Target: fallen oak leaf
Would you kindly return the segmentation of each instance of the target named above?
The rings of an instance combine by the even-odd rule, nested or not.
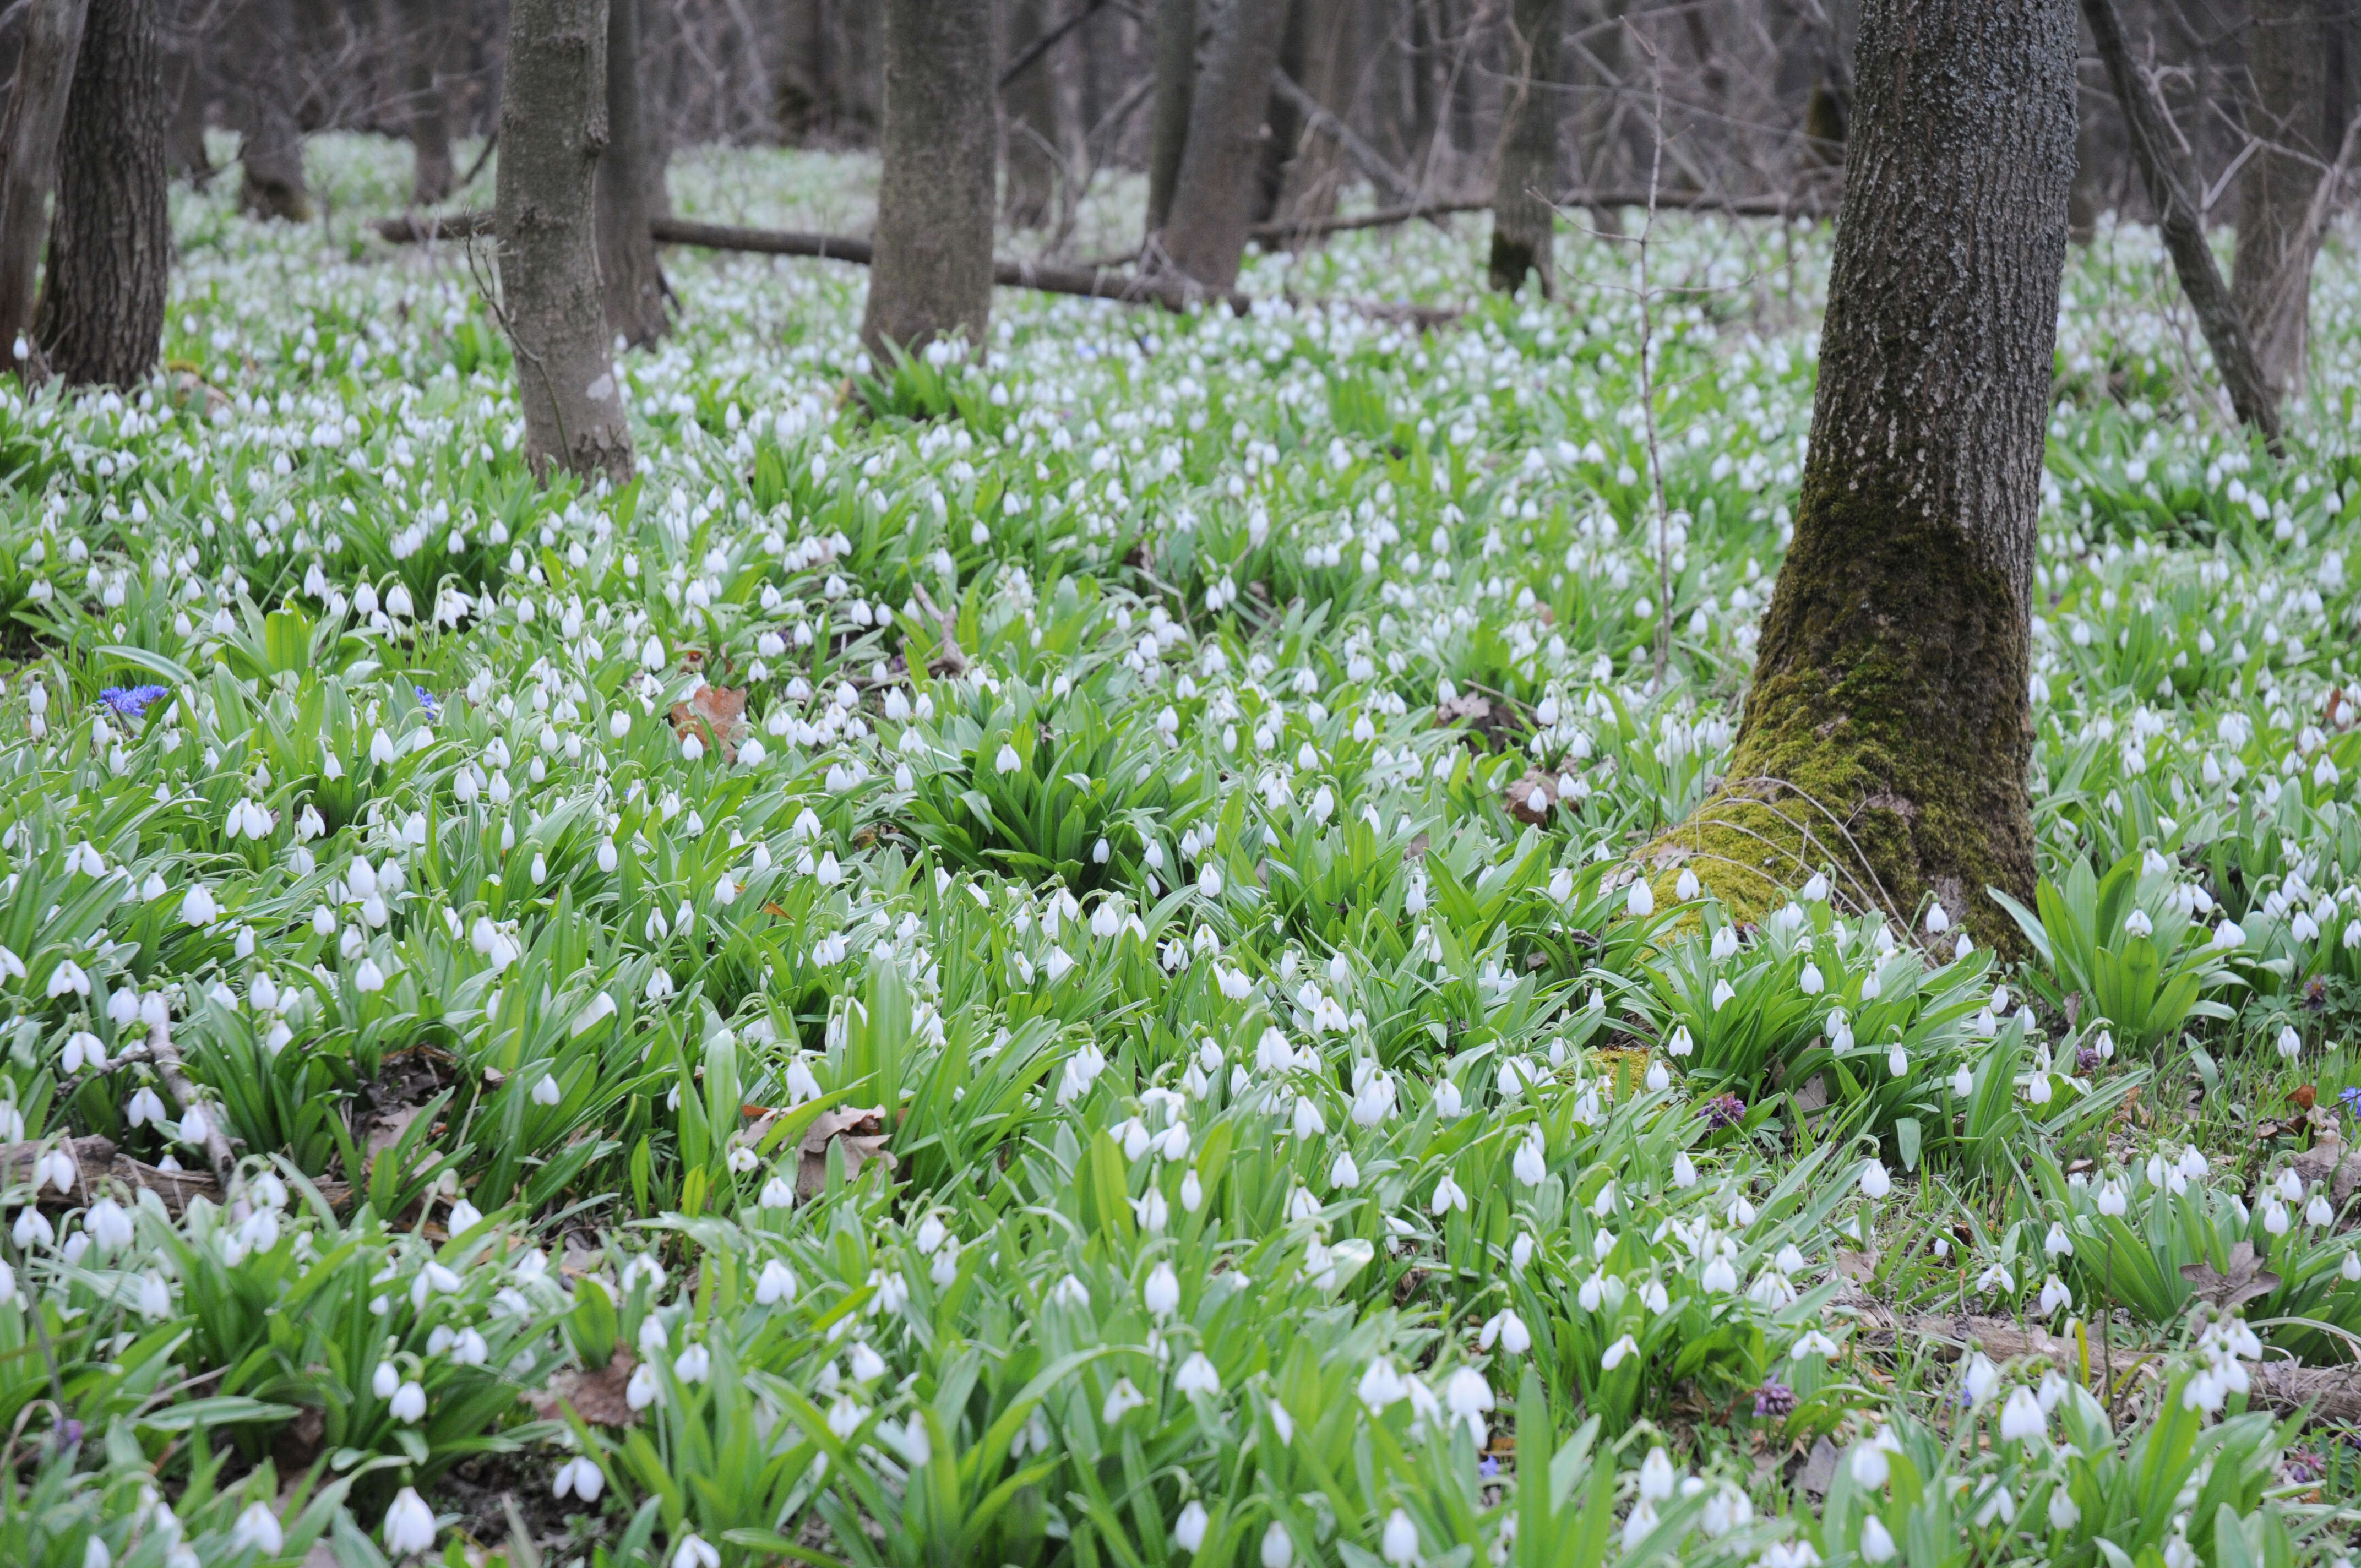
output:
[[[2220,1310],[2227,1311],[2279,1288],[2280,1277],[2264,1267],[2251,1243],[2242,1240],[2234,1245],[2227,1256],[2228,1271],[2217,1271],[2207,1262],[2182,1265],[2180,1270],[2181,1277],[2196,1288],[2199,1295]]]
[[[738,744],[751,731],[744,716],[748,695],[746,688],[722,688],[707,684],[699,685],[686,701],[673,705],[669,717],[676,736],[684,740],[695,736],[708,753],[718,751],[724,764],[736,762]]]
[[[855,1179],[871,1158],[882,1160],[889,1172],[896,1166],[893,1155],[884,1148],[884,1107],[848,1107],[823,1112],[807,1130],[799,1146],[796,1194],[799,1201],[809,1201],[825,1190],[829,1147],[832,1143],[841,1146],[847,1178]]]
[[[528,1392],[526,1398],[542,1420],[557,1420],[566,1407],[588,1425],[618,1427],[638,1425],[641,1413],[630,1407],[627,1386],[637,1364],[634,1356],[619,1343],[605,1367],[567,1371],[554,1375],[543,1388]]]

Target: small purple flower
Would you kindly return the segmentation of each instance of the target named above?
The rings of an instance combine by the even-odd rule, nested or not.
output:
[[[439,719],[441,709],[440,699],[432,692],[422,685],[413,685],[413,694],[430,720]]]
[[[1496,1477],[1500,1473],[1498,1459],[1488,1453],[1480,1457],[1478,1469],[1479,1476],[1487,1478]]]
[[[1784,1419],[1793,1412],[1796,1404],[1795,1392],[1791,1387],[1771,1376],[1753,1393],[1755,1417],[1761,1420]]]
[[[2350,1086],[2341,1091],[2338,1097],[2348,1113],[2361,1118],[2361,1086]]]
[[[104,688],[99,695],[100,701],[119,718],[127,720],[139,720],[151,704],[169,694],[170,687],[159,685],[142,685],[129,688],[111,687]]]
[[[84,1425],[78,1420],[68,1418],[59,1423],[57,1430],[58,1440],[60,1447],[71,1447],[80,1443],[84,1434]]]
[[[2084,1046],[2078,1050],[2076,1056],[2077,1071],[2083,1077],[2093,1076],[2101,1067],[2103,1058],[2095,1047]]]
[[[1745,1102],[1734,1093],[1725,1093],[1707,1100],[1700,1109],[1709,1131],[1717,1131],[1740,1125],[1748,1112]]]

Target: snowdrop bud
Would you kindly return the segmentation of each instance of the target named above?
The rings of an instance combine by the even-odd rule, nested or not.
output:
[[[1207,1511],[1199,1501],[1192,1499],[1183,1508],[1176,1519],[1174,1534],[1176,1543],[1181,1550],[1193,1555],[1202,1545],[1210,1522]]]
[[[1864,1563],[1879,1564],[1891,1561],[1897,1553],[1897,1545],[1889,1530],[1874,1513],[1864,1516],[1860,1534],[1860,1554]]]
[[[1389,1517],[1381,1537],[1381,1553],[1385,1561],[1398,1568],[1407,1568],[1419,1557],[1420,1539],[1415,1523],[1405,1510],[1396,1508]]]

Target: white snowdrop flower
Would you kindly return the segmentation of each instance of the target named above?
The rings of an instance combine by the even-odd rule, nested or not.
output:
[[[1735,1292],[1739,1287],[1739,1279],[1734,1266],[1728,1257],[1718,1255],[1706,1264],[1700,1274],[1700,1283],[1703,1288],[1715,1294],[1728,1294]]]
[[[1341,1150],[1332,1163],[1328,1175],[1330,1185],[1340,1190],[1350,1190],[1357,1189],[1360,1182],[1360,1172],[1348,1149]]]
[[[2043,1250],[2046,1255],[2053,1259],[2061,1256],[2071,1255],[2075,1249],[2072,1242],[2061,1223],[2052,1222],[2048,1230],[2043,1242]]]
[[[720,1558],[718,1549],[707,1542],[697,1534],[692,1531],[681,1537],[670,1560],[669,1568],[719,1568]]]
[[[1144,1407],[1148,1401],[1128,1377],[1119,1377],[1110,1389],[1103,1404],[1101,1414],[1104,1424],[1113,1426],[1120,1423],[1130,1411]]]
[[[258,1500],[249,1504],[238,1516],[231,1530],[230,1542],[232,1551],[254,1550],[262,1557],[278,1556],[284,1549],[284,1530],[278,1517],[267,1503]]]
[[[1879,1564],[1891,1561],[1897,1554],[1897,1545],[1889,1530],[1874,1513],[1864,1515],[1859,1537],[1859,1553],[1865,1563]]]
[[[791,1302],[798,1293],[798,1281],[793,1270],[783,1261],[774,1258],[765,1262],[758,1279],[755,1294],[756,1304],[766,1307]]]
[[[201,883],[191,888],[181,905],[180,918],[183,924],[198,927],[209,926],[218,917],[219,907],[210,888]]]
[[[1464,1106],[1463,1097],[1455,1080],[1446,1077],[1437,1081],[1433,1102],[1437,1115],[1445,1120],[1455,1119],[1463,1113]]]
[[[1181,1550],[1193,1555],[1202,1546],[1210,1522],[1208,1512],[1198,1500],[1191,1499],[1181,1510],[1176,1519],[1174,1533],[1175,1542]]]
[[[2070,1531],[2079,1524],[2082,1512],[2065,1486],[2060,1485],[2052,1491],[2048,1507],[2048,1517],[2052,1529],[2059,1531]]]
[[[1535,1129],[1529,1136],[1522,1140],[1512,1160],[1512,1170],[1517,1179],[1525,1186],[1537,1187],[1547,1174],[1545,1155],[1539,1131]]]
[[[373,1374],[371,1387],[373,1395],[379,1399],[391,1399],[398,1391],[402,1381],[399,1369],[391,1362],[379,1362]]]
[[[1602,1370],[1612,1372],[1627,1359],[1639,1354],[1639,1348],[1632,1335],[1625,1333],[1613,1342],[1602,1354],[1600,1363]]]
[[[397,1420],[413,1425],[426,1414],[427,1403],[423,1387],[413,1379],[401,1384],[389,1402],[390,1411]]]
[[[1012,744],[1004,742],[996,754],[994,761],[995,771],[1005,775],[1016,773],[1023,766],[1022,760]]]
[[[1274,1520],[1268,1527],[1260,1543],[1259,1559],[1263,1568],[1290,1568],[1293,1556],[1293,1543],[1283,1523]]]
[[[1808,960],[1802,966],[1798,980],[1799,988],[1805,995],[1817,995],[1825,990],[1824,977],[1816,964]]]
[[[1213,1362],[1201,1351],[1191,1355],[1175,1372],[1174,1386],[1176,1391],[1185,1395],[1194,1394],[1219,1395],[1222,1386],[1218,1372]]]
[[[1634,918],[1647,918],[1654,914],[1655,903],[1653,892],[1645,879],[1635,879],[1630,886],[1626,900],[1627,912]]]
[[[595,1502],[603,1490],[604,1477],[597,1464],[587,1456],[577,1456],[561,1465],[552,1480],[553,1495],[561,1499],[573,1495],[585,1503]]]
[[[2212,944],[2216,950],[2230,951],[2245,947],[2246,938],[2242,927],[2232,921],[2225,919],[2215,929]]]
[[[2101,1215],[2111,1217],[2120,1217],[2127,1211],[2127,1199],[2121,1184],[2111,1177],[2103,1185],[2094,1204]]]
[[[1872,1200],[1882,1200],[1891,1192],[1892,1180],[1882,1162],[1870,1158],[1861,1168],[1859,1179],[1860,1189],[1864,1196]]]
[[[2301,1039],[2298,1032],[2291,1025],[2283,1025],[2277,1037],[2276,1044],[2279,1054],[2284,1058],[2290,1061],[2295,1060],[2301,1052]]]
[[[1421,1543],[1416,1525],[1410,1515],[1398,1507],[1389,1516],[1381,1535],[1381,1557],[1395,1568],[1408,1568],[1419,1559]]]
[[[1443,1176],[1434,1190],[1430,1205],[1431,1212],[1439,1217],[1455,1209],[1464,1213],[1467,1212],[1469,1205],[1467,1197],[1447,1170]]]
[[[386,980],[384,972],[372,958],[364,958],[354,974],[354,984],[357,991],[365,993],[373,993],[383,991]]]
[[[2307,1223],[2316,1228],[2329,1226],[2334,1220],[2334,1212],[2325,1194],[2314,1194],[2303,1212]]]
[[[436,1532],[434,1513],[413,1487],[401,1487],[385,1515],[381,1534],[389,1554],[395,1559],[429,1551],[433,1546]]]
[[[2034,1442],[2046,1435],[2046,1415],[2032,1390],[2020,1386],[2013,1391],[2004,1404],[2000,1418],[2000,1436],[2004,1442]]]
[[[2039,1299],[2039,1313],[2044,1319],[2053,1317],[2059,1310],[2072,1308],[2072,1296],[2070,1290],[2054,1272],[2046,1277]]]
[[[1670,1499],[1677,1479],[1667,1452],[1661,1446],[1653,1447],[1640,1468],[1638,1475],[1638,1495],[1642,1499],[1653,1503]]]
[[[702,1343],[689,1344],[680,1352],[674,1364],[675,1376],[684,1384],[702,1384],[710,1376],[710,1353]]]
[[[2268,1234],[2276,1236],[2286,1234],[2291,1227],[2291,1221],[2287,1210],[2275,1197],[2266,1201],[2263,1206],[2263,1224]]]
[[[2000,1376],[1998,1368],[1979,1350],[1972,1354],[1964,1376],[1964,1386],[1971,1403],[1979,1406],[1988,1401],[1998,1387]]]
[[[1151,1273],[1143,1289],[1143,1301],[1151,1314],[1160,1318],[1169,1316],[1177,1310],[1180,1299],[1180,1286],[1176,1273],[1169,1263],[1160,1263]]]

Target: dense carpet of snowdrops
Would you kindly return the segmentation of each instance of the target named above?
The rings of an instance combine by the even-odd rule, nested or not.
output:
[[[0,1277],[0,1561],[77,1568],[402,1560],[922,1563],[2252,1563],[2337,1559],[2356,1459],[2341,1436],[2244,1409],[2258,1357],[2336,1364],[2361,1328],[2361,1271],[2332,1148],[2361,999],[2361,742],[2341,660],[2361,614],[2355,269],[2335,245],[2314,293],[2319,387],[2285,464],[2251,450],[2216,415],[2151,235],[2113,231],[2070,264],[2039,567],[2037,797],[2047,880],[2017,965],[1961,941],[1954,910],[1885,908],[1855,866],[1797,868],[1795,901],[1755,929],[1631,883],[1628,850],[1697,802],[1722,763],[1803,457],[1826,231],[1668,225],[1646,247],[1570,236],[1557,307],[1477,298],[1477,227],[1364,236],[1248,268],[1256,292],[1469,304],[1428,336],[1349,308],[1192,320],[1005,292],[985,361],[864,377],[855,269],[674,256],[680,330],[625,362],[643,475],[623,492],[538,491],[522,470],[510,357],[466,256],[357,238],[407,182],[399,148],[315,144],[328,225],[267,229],[231,216],[229,192],[182,197],[166,376],[128,396],[0,398],[2,1134],[12,1140]],[[848,226],[866,203],[862,163],[731,151],[675,170],[685,213]],[[2074,1354],[1998,1360],[1891,1332],[1929,1311],[2052,1327]],[[225,1153],[233,1190],[165,1201]]]

